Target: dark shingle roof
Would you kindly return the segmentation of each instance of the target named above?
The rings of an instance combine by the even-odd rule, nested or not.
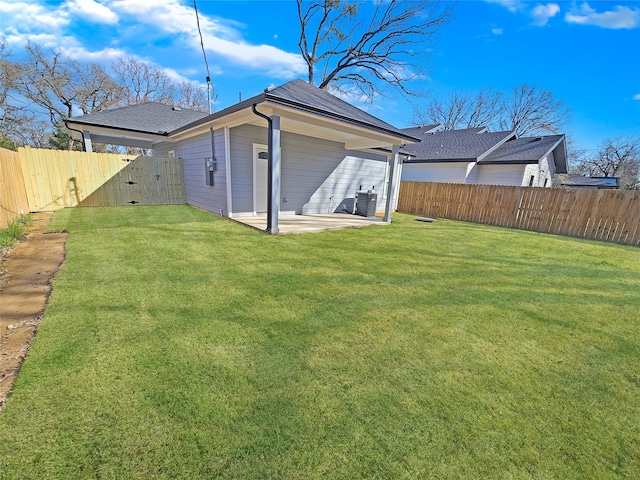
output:
[[[156,102],[141,103],[71,118],[70,120],[74,123],[116,128],[126,130],[156,134],[163,134],[177,129],[207,116],[206,113],[192,110],[175,108],[171,106]]]
[[[509,138],[514,136],[514,132],[487,132],[486,128],[474,128],[461,130],[448,130],[420,135],[421,143],[408,145],[401,151],[415,157],[407,163],[449,161],[476,161],[492,149]],[[416,129],[402,129],[406,133],[411,134]]]
[[[280,100],[285,104],[292,106],[298,105],[308,110],[315,110],[319,113],[327,113],[335,116],[395,132],[400,132],[397,128],[372,115],[321,89],[317,88],[302,80],[296,79],[266,92],[267,99],[274,101]]]
[[[430,133],[434,133],[443,126],[439,124],[435,124],[433,125],[428,125],[416,127],[403,128],[402,131],[410,135],[418,138],[422,138],[426,134]]]
[[[251,105],[268,102],[339,120],[356,125],[371,128],[402,137],[410,141],[416,141],[417,139],[403,131],[327,92],[311,85],[303,80],[296,79],[275,88],[269,89],[262,93],[213,114],[207,117],[180,128],[179,130],[185,130],[251,107]]]
[[[486,164],[513,163],[536,163],[556,147],[564,137],[563,135],[552,135],[554,136],[534,137],[520,138],[507,141],[486,157],[479,162]]]
[[[69,119],[70,123],[154,134],[171,135],[185,131],[249,108],[254,104],[267,102],[291,108],[396,136],[410,142],[419,140],[372,115],[300,79],[296,79],[278,87],[269,89],[258,95],[210,115],[187,109],[175,110],[170,106],[152,102],[113,109]]]

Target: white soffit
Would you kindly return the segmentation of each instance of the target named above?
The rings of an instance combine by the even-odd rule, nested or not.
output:
[[[355,125],[336,119],[292,108],[266,103],[256,104],[257,111],[267,116],[279,115],[281,119],[281,131],[319,138],[344,144],[346,149],[364,149],[369,148],[388,147],[394,144],[412,143],[399,137],[362,126]],[[250,107],[206,123],[195,126],[191,129],[170,137],[169,141],[177,141],[201,134],[212,128],[217,129],[225,127],[232,128],[239,125],[248,124],[267,127],[266,119],[254,114]]]

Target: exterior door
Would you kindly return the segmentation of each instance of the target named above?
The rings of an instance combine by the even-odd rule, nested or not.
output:
[[[253,149],[253,207],[256,214],[267,212],[268,178],[268,152],[267,146],[263,145],[254,144]]]

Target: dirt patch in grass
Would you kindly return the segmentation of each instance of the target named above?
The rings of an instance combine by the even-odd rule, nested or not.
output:
[[[2,250],[0,257],[0,411],[4,405],[35,336],[49,297],[52,280],[65,258],[65,244],[68,233],[44,233],[53,213],[40,213],[34,215],[33,223],[25,227],[25,238],[12,247]]]

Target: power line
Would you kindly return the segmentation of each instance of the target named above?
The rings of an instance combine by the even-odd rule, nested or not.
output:
[[[207,90],[209,110],[209,114],[213,113],[212,112],[211,101],[211,81],[209,67],[206,55],[206,53],[203,41],[203,37],[201,29],[199,20],[199,16],[197,7],[196,0],[194,0],[194,8],[196,16],[197,27],[200,39],[204,60],[207,74],[206,78],[207,86]]]

